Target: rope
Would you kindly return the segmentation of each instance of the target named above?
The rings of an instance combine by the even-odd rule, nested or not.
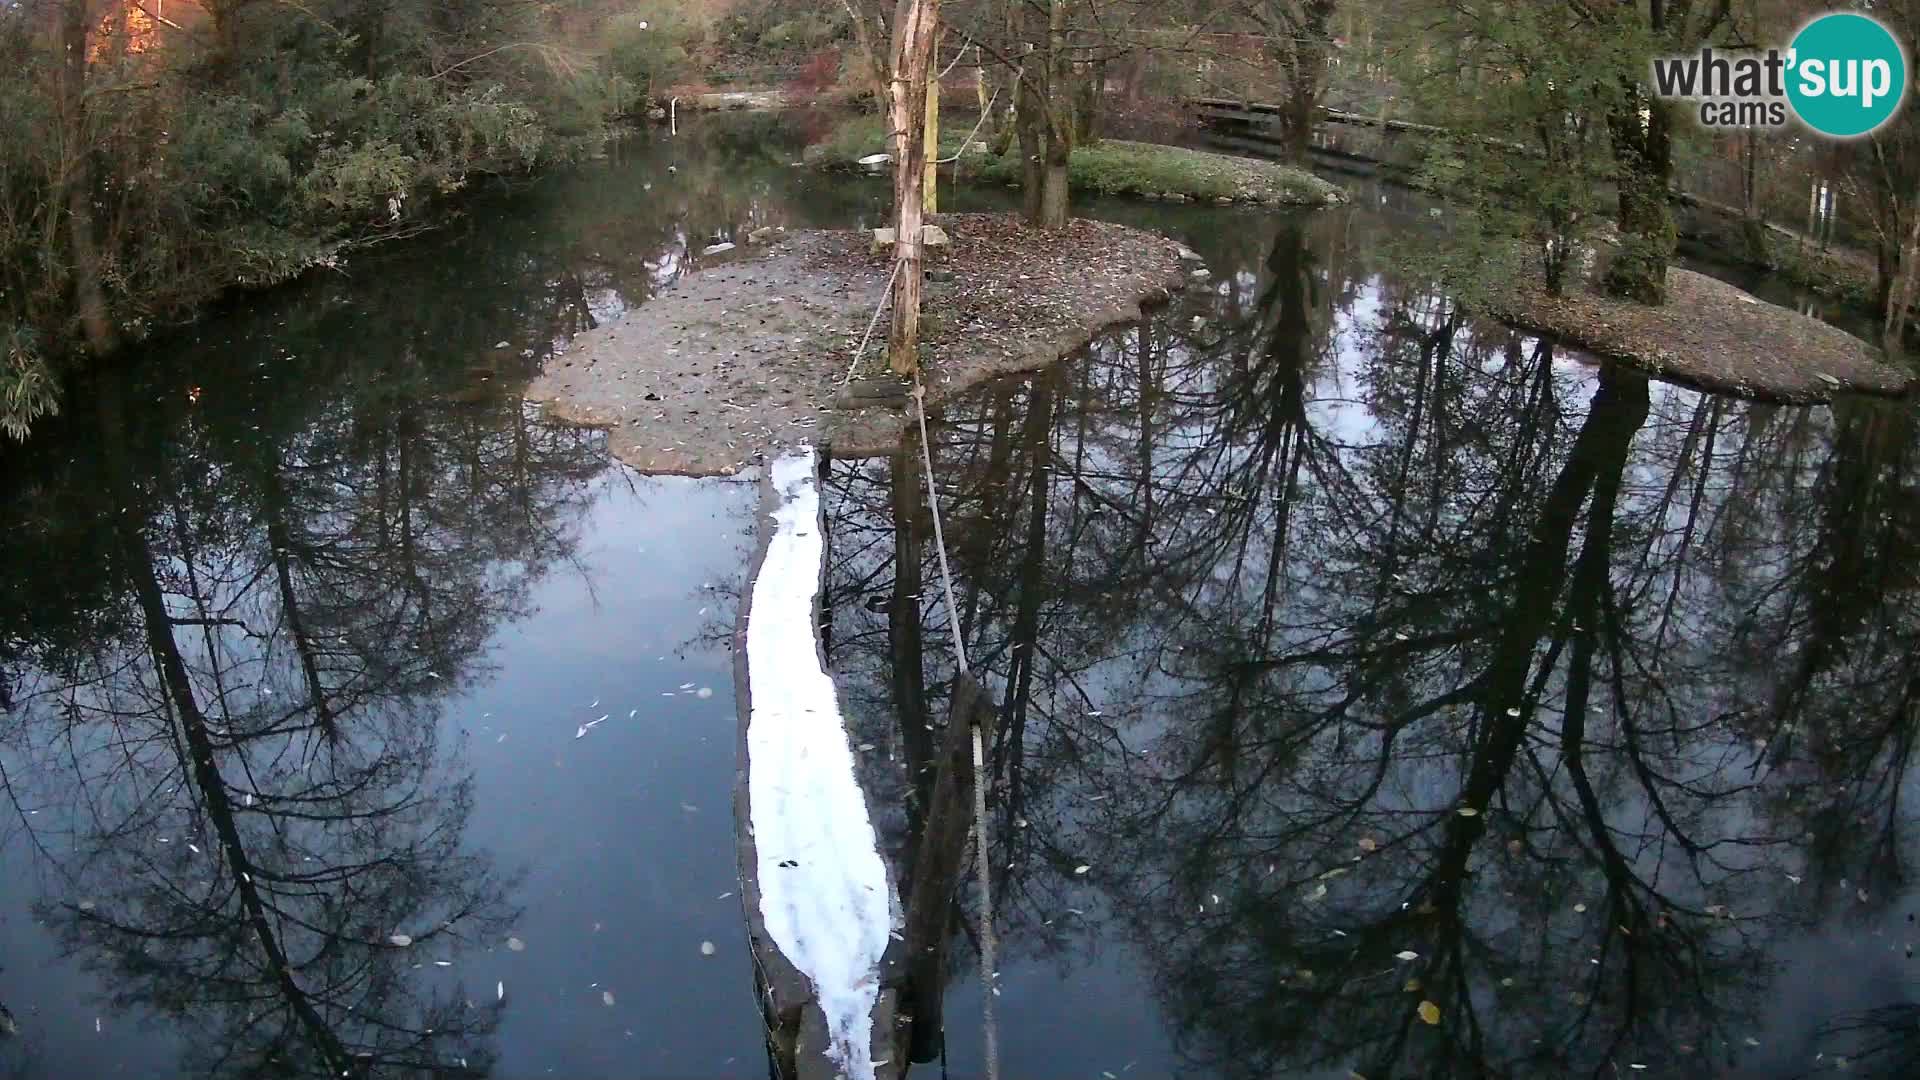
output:
[[[999,1050],[996,1009],[996,976],[997,941],[994,930],[986,802],[987,777],[982,728],[968,718],[971,729],[971,746],[974,777],[973,805],[977,880],[981,908],[979,936],[986,1080],[999,1080]],[[916,370],[913,400],[920,437],[920,448],[948,616],[959,672],[965,677],[969,672],[958,616],[952,577],[946,547],[937,486],[932,465],[924,404],[925,392]]]
[[[893,285],[897,277],[902,264],[897,260],[888,283],[874,314],[856,351],[841,385],[844,386],[850,383],[892,294]]]
[[[935,160],[934,165],[947,164],[959,161],[966,151],[991,114],[1000,91],[997,87],[991,96],[987,105],[982,111],[980,118],[975,127],[962,143],[959,151],[952,157]]]

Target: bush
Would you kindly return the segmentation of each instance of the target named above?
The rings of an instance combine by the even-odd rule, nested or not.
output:
[[[606,31],[609,63],[613,74],[625,80],[642,96],[650,96],[657,87],[669,85],[685,76],[690,66],[690,48],[698,42],[699,30],[672,3],[659,2],[642,5],[611,20]]]

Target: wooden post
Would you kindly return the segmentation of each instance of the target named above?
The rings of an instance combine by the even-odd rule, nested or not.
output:
[[[890,116],[892,129],[899,134],[895,162],[895,268],[888,353],[890,369],[899,376],[913,376],[919,368],[919,329],[924,281],[923,238],[925,189],[929,158],[926,127],[928,109],[927,96],[939,16],[939,0],[904,0],[906,15],[897,29],[893,77],[890,87]]]

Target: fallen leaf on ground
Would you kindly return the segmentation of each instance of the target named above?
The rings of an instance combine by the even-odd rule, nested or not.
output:
[[[1430,1001],[1421,1001],[1417,1011],[1420,1019],[1430,1026],[1436,1026],[1440,1023],[1441,1013],[1440,1007]]]

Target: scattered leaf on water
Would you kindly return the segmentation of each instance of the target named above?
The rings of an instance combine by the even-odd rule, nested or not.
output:
[[[1328,893],[1328,888],[1324,882],[1319,884],[1307,895],[1306,899],[1311,902],[1319,900],[1325,897]]]
[[[1074,872],[1077,875],[1084,875],[1090,872],[1091,868],[1090,864],[1084,864],[1077,866]]]
[[[504,981],[497,982],[496,993],[496,1001],[504,1001]]]
[[[1750,1047],[1758,1047],[1762,1044],[1755,1038],[1749,1036],[1744,1039],[1745,1044]]]
[[[1574,913],[1585,913],[1587,910],[1587,906],[1583,903],[1578,903],[1573,907]]]
[[[1358,843],[1359,848],[1364,852],[1372,853],[1376,851],[1378,847],[1377,841],[1370,837],[1362,837]]]
[[[507,938],[507,946],[511,951],[518,952],[524,951],[526,947],[525,942],[516,936]]]
[[[1409,993],[1419,992],[1422,987],[1421,981],[1417,978],[1409,978],[1403,985],[1403,991]]]
[[[444,960],[433,961],[436,967],[451,967],[453,962]]]
[[[1404,950],[1396,954],[1396,958],[1403,961],[1412,961],[1419,959],[1419,954],[1411,950]]]
[[[700,946],[699,950],[702,955],[710,957],[716,954],[716,946],[710,941],[703,941]]]
[[[697,691],[696,696],[701,699],[710,699],[714,694],[712,687],[702,687]]]
[[[397,933],[390,936],[388,940],[393,945],[397,947],[404,948],[409,947],[413,942],[413,938],[407,934],[401,933]]]
[[[1469,806],[1465,806],[1457,809],[1458,816],[1469,817],[1474,817],[1480,814],[1479,809]]]
[[[1521,716],[1521,709],[1517,707],[1509,707],[1506,711],[1506,716],[1517,718]]]
[[[615,1005],[615,995],[609,990],[603,990],[601,997],[604,1005],[611,1007]]]
[[[1418,1007],[1418,1014],[1421,1020],[1431,1026],[1436,1026],[1440,1023],[1441,1013],[1439,1006],[1432,1002],[1423,1000]]]

